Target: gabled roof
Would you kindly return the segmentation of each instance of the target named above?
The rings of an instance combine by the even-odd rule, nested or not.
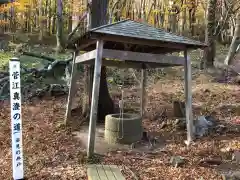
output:
[[[175,43],[181,44],[192,45],[200,47],[204,47],[206,46],[204,43],[182,36],[167,32],[164,30],[153,27],[147,24],[142,23],[130,20],[123,20],[112,24],[104,25],[90,30],[90,32],[96,33],[100,33],[104,34],[122,36],[132,38],[136,38],[144,40],[150,40]]]

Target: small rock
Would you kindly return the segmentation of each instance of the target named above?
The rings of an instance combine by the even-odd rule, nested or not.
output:
[[[221,124],[222,125],[218,125],[216,128],[216,132],[218,133],[222,133],[227,130],[227,127],[226,126]]]
[[[231,147],[227,147],[225,148],[221,148],[220,151],[224,153],[232,151]]]
[[[182,118],[183,119],[176,119],[174,123],[177,129],[181,130],[185,130],[186,128],[186,120]]]
[[[209,93],[212,92],[208,89],[205,89],[204,92],[205,93]]]
[[[223,174],[221,176],[222,180],[230,180],[231,177],[229,175]]]
[[[184,164],[185,162],[185,158],[180,156],[172,156],[170,160],[170,162],[174,167],[178,167]]]
[[[210,126],[216,126],[217,125],[217,121],[215,117],[208,115],[209,116],[205,116],[205,118],[209,123]]]
[[[160,125],[161,130],[162,129],[166,127],[167,126],[166,122],[162,122]]]
[[[240,163],[240,151],[235,151],[232,155],[232,160],[234,160]]]
[[[222,161],[217,159],[202,159],[204,160],[200,160],[199,165],[204,167],[205,166],[216,166],[222,164]]]
[[[240,171],[235,171],[237,172],[234,172],[230,174],[222,174],[222,180],[240,180]]]
[[[181,122],[179,121],[181,120],[177,119],[175,120],[175,124],[177,124]]]
[[[233,172],[231,176],[232,176],[234,180],[240,180],[240,171],[236,171],[234,172]]]

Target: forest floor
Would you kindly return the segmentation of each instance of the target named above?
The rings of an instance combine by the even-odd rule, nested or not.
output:
[[[176,180],[204,180],[218,180],[222,179],[221,174],[236,171],[240,169],[240,165],[232,160],[232,151],[240,149],[240,133],[239,129],[231,128],[230,123],[233,119],[240,118],[235,105],[240,103],[240,86],[229,84],[221,84],[214,82],[212,76],[197,72],[194,76],[193,83],[193,101],[194,115],[207,114],[211,113],[217,118],[220,123],[226,124],[228,130],[218,134],[212,134],[198,140],[188,149],[184,143],[186,139],[186,131],[182,130],[176,130],[173,123],[168,123],[164,129],[161,125],[164,121],[169,121],[173,120],[171,107],[173,99],[183,99],[183,82],[181,78],[182,74],[182,70],[178,69],[173,73],[168,75],[156,82],[148,85],[147,94],[147,113],[144,122],[145,129],[150,132],[154,132],[165,145],[164,149],[155,153],[139,153],[132,151],[115,151],[109,152],[100,157],[98,162],[104,164],[115,164],[120,166],[128,179],[134,179],[129,169],[140,179],[147,180],[159,179]],[[68,179],[87,179],[86,170],[87,161],[85,152],[81,141],[75,137],[70,129],[65,129],[62,125],[64,117],[66,101],[66,97],[55,99],[36,100],[30,103],[25,103],[22,108],[23,130],[24,167],[26,179],[34,180],[47,179],[51,180]],[[5,101],[0,104],[0,167],[1,171],[0,175],[0,179],[6,180],[12,178],[11,163],[11,142],[10,113],[9,102]],[[185,158],[185,163],[180,167],[173,167],[169,162],[170,158],[174,156],[180,156]],[[167,110],[167,120],[164,120],[159,116],[165,107]],[[216,164],[202,163],[204,159],[209,159],[220,162]],[[132,96],[131,91],[126,96]]]
[[[218,180],[222,179],[221,174],[224,173],[234,172],[240,169],[240,164],[232,160],[232,155],[234,151],[239,151],[240,147],[240,134],[239,125],[233,125],[235,120],[240,118],[240,85],[224,84],[216,83],[213,76],[193,69],[193,106],[194,116],[211,114],[217,119],[220,124],[224,124],[225,130],[219,133],[212,133],[207,136],[197,140],[188,149],[184,143],[186,139],[186,130],[180,130],[175,127],[172,104],[174,100],[184,100],[183,70],[180,68],[168,68],[166,76],[159,72],[148,77],[146,116],[143,122],[144,128],[156,137],[165,146],[157,152],[152,153],[146,152],[141,153],[129,150],[114,151],[108,152],[96,159],[98,163],[119,165],[128,179],[134,179],[131,172],[132,171],[138,179],[148,180],[152,179],[161,180]],[[88,163],[85,150],[82,142],[73,134],[73,129],[62,126],[64,118],[67,97],[51,98],[40,100],[36,100],[22,104],[24,163],[25,177],[30,180],[53,180],[66,179],[87,180],[86,167]],[[10,112],[10,105],[9,101],[0,101],[0,179],[5,180],[12,179],[12,168]],[[137,97],[136,93],[141,93],[135,86],[126,90],[126,97],[129,101],[130,106],[136,105]],[[180,156],[185,158],[184,164],[180,167],[173,167],[170,162],[171,157]],[[13,53],[0,53],[0,67],[6,64]],[[111,83],[111,94],[114,99],[119,98],[120,94],[118,88]],[[192,59],[197,59],[200,53],[191,53]],[[162,118],[162,111],[166,109],[166,118]],[[31,58],[28,64],[34,65]],[[79,103],[79,98],[76,100],[75,104]],[[24,57],[22,62],[27,62]],[[37,45],[34,49],[40,49]],[[76,121],[79,118],[74,117]],[[47,47],[43,52],[47,51]],[[224,53],[219,51],[221,55]],[[80,90],[77,94],[81,94]]]

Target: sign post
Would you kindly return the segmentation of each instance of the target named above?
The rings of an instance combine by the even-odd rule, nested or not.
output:
[[[15,180],[19,180],[24,178],[23,164],[22,137],[22,129],[21,108],[21,88],[20,67],[20,63],[19,59],[14,57],[10,59],[9,63],[10,91],[11,111],[11,119],[12,139],[12,159],[13,179]]]

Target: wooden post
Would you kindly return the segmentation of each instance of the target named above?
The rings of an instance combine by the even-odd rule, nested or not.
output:
[[[73,56],[72,69],[71,75],[70,80],[71,78],[69,89],[69,91],[67,103],[65,117],[64,124],[67,125],[68,125],[69,121],[71,117],[71,113],[72,101],[74,94],[75,90],[76,78],[76,64],[75,62],[76,58],[76,54],[78,53],[74,52]]]
[[[192,90],[191,83],[192,79],[191,74],[191,62],[188,56],[187,55],[187,50],[185,50],[184,53],[185,63],[184,68],[185,90],[185,99],[186,103],[185,108],[187,127],[187,140],[186,144],[189,145],[193,140],[194,136],[193,131],[193,123],[192,106]]]
[[[144,110],[146,101],[146,96],[145,98],[146,94],[146,69],[145,64],[142,65],[141,74],[141,85],[140,83],[141,93],[140,99],[141,107],[141,116],[143,119],[144,114]]]
[[[96,47],[97,52],[96,54],[94,70],[93,83],[92,95],[91,104],[90,116],[89,133],[88,138],[87,157],[90,158],[94,153],[95,140],[96,124],[97,119],[98,103],[100,86],[101,71],[102,61],[103,44],[103,41],[98,39]]]

